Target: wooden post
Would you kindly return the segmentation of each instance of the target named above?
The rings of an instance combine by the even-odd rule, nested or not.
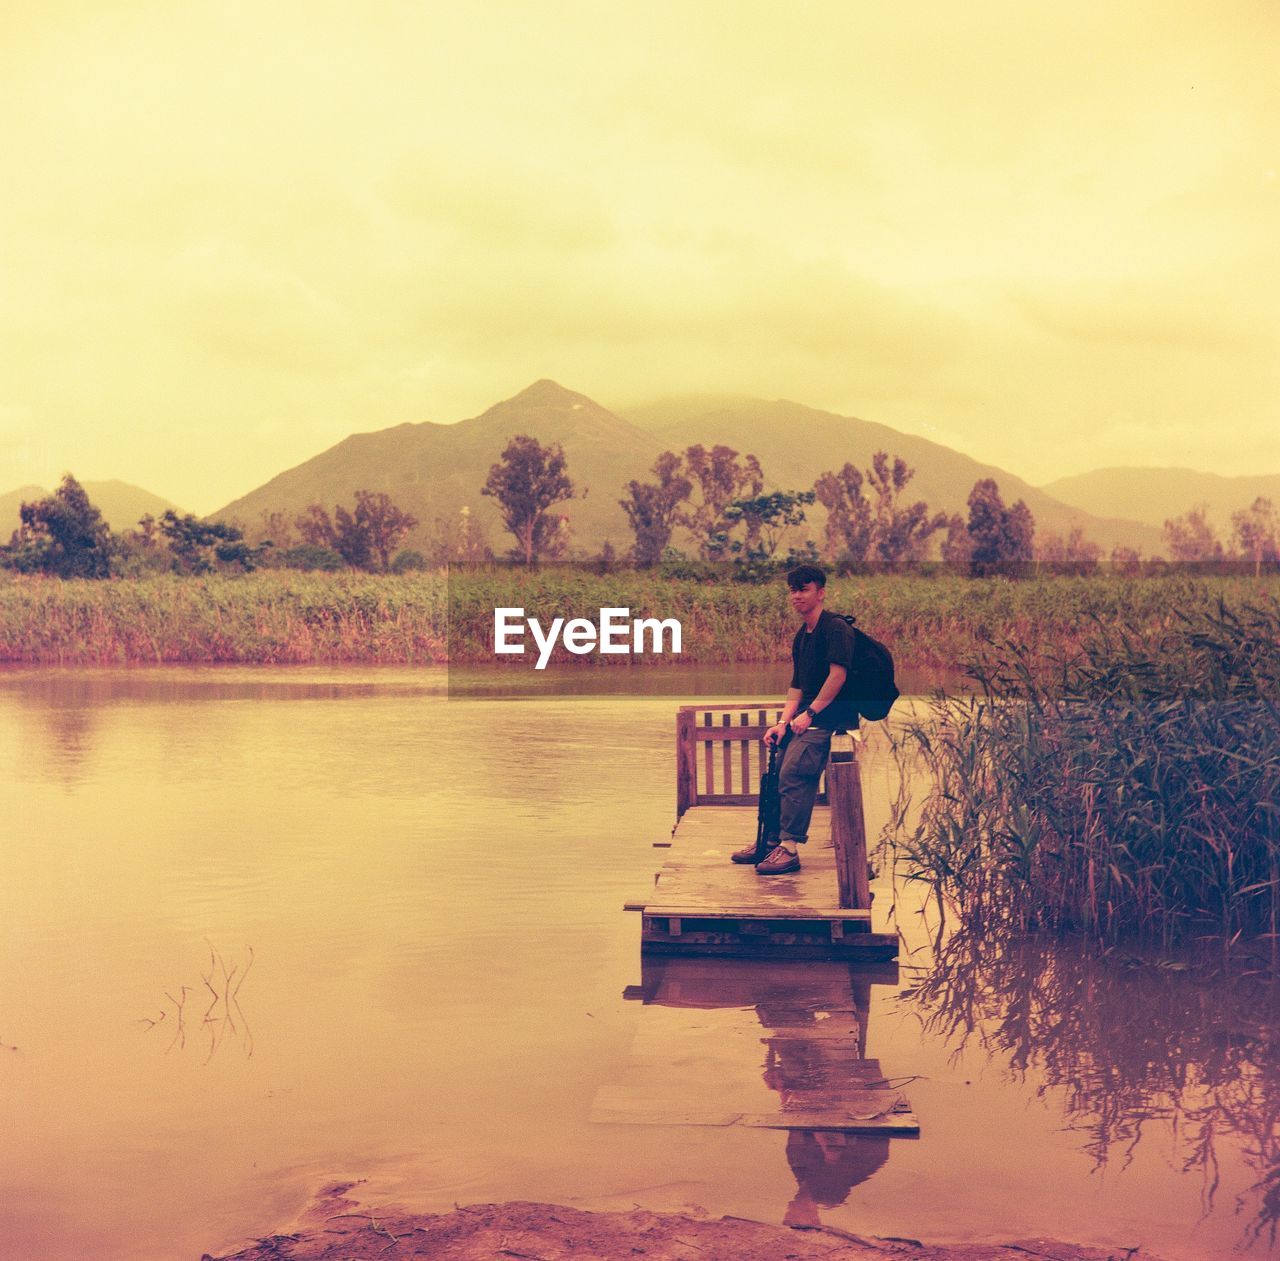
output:
[[[826,774],[832,833],[841,908],[870,910],[871,900],[868,879],[868,860],[856,742],[849,734],[838,734],[832,737],[831,754]]]
[[[676,742],[677,823],[689,807],[697,804],[695,714],[692,708],[680,708],[677,713]]]

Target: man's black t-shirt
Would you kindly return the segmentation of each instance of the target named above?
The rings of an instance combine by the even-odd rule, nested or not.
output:
[[[853,697],[854,683],[852,668],[855,644],[852,627],[840,616],[824,610],[812,633],[802,625],[796,635],[792,648],[793,673],[789,687],[801,689],[801,710],[811,704],[828,678],[830,664],[842,665],[848,672],[844,686],[831,703],[815,715],[813,726],[832,731],[857,729],[859,720]]]

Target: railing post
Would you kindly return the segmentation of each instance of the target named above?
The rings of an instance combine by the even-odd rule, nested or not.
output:
[[[697,805],[696,768],[695,710],[681,707],[677,712],[676,735],[676,766],[677,822],[691,805]]]
[[[870,909],[871,901],[869,886],[867,849],[856,741],[849,734],[836,734],[832,739],[830,760],[826,772],[828,801],[830,808],[831,830],[836,862],[840,907],[854,909]]]

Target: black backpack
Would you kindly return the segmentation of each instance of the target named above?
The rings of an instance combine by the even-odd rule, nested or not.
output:
[[[884,720],[900,693],[895,684],[893,656],[884,645],[858,628],[852,615],[836,614],[850,626],[854,641],[854,652],[851,671],[854,681],[854,701],[860,716],[870,720]]]

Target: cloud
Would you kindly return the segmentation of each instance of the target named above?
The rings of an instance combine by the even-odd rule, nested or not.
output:
[[[925,0],[908,10],[870,3],[741,3],[531,6],[503,2],[425,6],[274,5],[243,14],[207,0],[177,7],[144,2],[26,11],[0,54],[6,197],[0,204],[0,361],[8,399],[38,422],[52,465],[29,476],[121,476],[192,505],[221,503],[354,430],[469,415],[544,375],[616,404],[672,390],[782,395],[938,436],[1022,474],[1048,477],[1101,456],[1135,464],[1163,441],[1194,445],[1201,466],[1222,471],[1280,456],[1266,436],[1277,386],[1278,265],[1273,141],[1278,111],[1270,51],[1280,14],[1272,5],[1211,12],[1192,2],[1047,9],[1001,0],[971,10]]]

